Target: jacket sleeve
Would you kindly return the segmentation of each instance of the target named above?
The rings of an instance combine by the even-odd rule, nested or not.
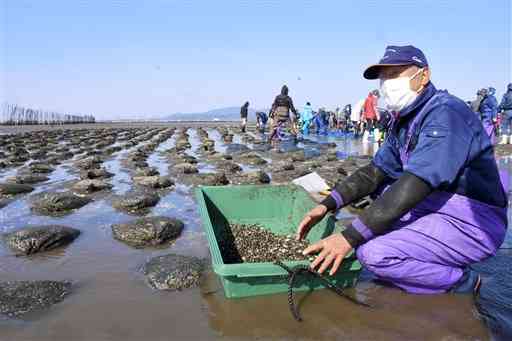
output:
[[[289,103],[290,109],[294,114],[296,118],[298,115],[298,114],[295,108],[292,100],[290,96],[289,99]]]
[[[497,112],[498,112],[498,108],[499,106],[497,101],[495,97],[491,97],[489,105],[490,105],[492,119],[496,118]]]
[[[330,210],[333,211],[360,199],[376,191],[381,184],[385,182],[387,178],[386,174],[372,163],[359,169],[343,181],[336,184],[330,195],[320,203],[325,206]]]
[[[478,112],[482,114],[485,111],[485,107],[489,106],[488,105],[487,101],[488,103],[487,97],[485,97],[480,101],[478,109]]]
[[[270,113],[271,113],[276,109],[277,105],[277,97],[276,97],[273,102],[271,108]]]
[[[506,94],[504,94],[500,103],[498,107],[498,110],[499,112],[504,110],[504,108],[506,100]]]

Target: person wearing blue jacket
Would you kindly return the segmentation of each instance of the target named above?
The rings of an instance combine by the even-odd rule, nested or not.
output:
[[[312,122],[313,118],[313,110],[311,105],[308,101],[304,106],[302,111],[300,114],[301,123],[302,127],[302,134],[304,135],[308,135],[309,133],[309,128]]]
[[[495,126],[497,120],[498,108],[498,103],[496,97],[494,96],[496,91],[492,86],[487,89],[487,93],[480,104],[479,111],[481,118],[482,123],[493,144],[495,144],[496,137]]]
[[[370,164],[358,169],[347,178],[337,183],[329,196],[303,218],[297,229],[297,238],[302,239],[329,211],[333,212],[371,194],[377,198],[341,232],[336,232],[304,249],[304,254],[318,254],[310,266],[322,273],[330,268],[330,275],[336,273],[345,256],[354,249],[358,259],[378,279],[411,293],[430,294],[449,292],[478,294],[482,279],[469,265],[495,255],[505,238],[507,227],[507,192],[497,165],[492,144],[480,121],[465,102],[443,90],[439,90],[432,84],[430,67],[422,50],[410,46],[388,46],[380,62],[367,68],[364,74],[365,79],[380,79],[380,92],[392,116],[388,135]]]
[[[314,118],[314,122],[316,127],[316,131],[317,135],[327,135],[328,131],[329,123],[329,118],[328,114],[325,109],[326,108],[320,108],[318,112],[315,116]]]
[[[512,129],[512,83],[508,83],[507,90],[503,96],[499,106],[498,111],[501,112],[501,128],[502,136],[501,143],[503,144],[512,143],[511,139]]]
[[[257,123],[257,129],[262,133],[264,133],[268,119],[268,117],[266,113],[261,111],[256,113]]]

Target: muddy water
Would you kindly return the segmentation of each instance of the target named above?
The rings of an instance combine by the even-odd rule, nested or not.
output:
[[[400,291],[363,280],[352,292],[373,305],[373,310],[356,306],[327,291],[298,295],[304,323],[295,323],[288,310],[286,294],[234,300],[225,299],[216,275],[208,273],[202,287],[178,292],[156,292],[147,287],[140,273],[140,266],[149,258],[170,252],[201,257],[210,256],[190,187],[178,184],[176,189],[163,196],[151,214],[177,217],[185,222],[184,234],[172,245],[164,248],[135,249],[112,239],[110,225],[134,219],[112,208],[107,198],[97,200],[68,216],[55,218],[34,215],[29,209],[27,197],[22,197],[0,211],[1,233],[28,224],[58,223],[81,229],[82,235],[65,249],[30,257],[14,257],[0,242],[0,276],[2,280],[32,280],[41,279],[72,280],[75,284],[73,293],[62,302],[44,312],[31,314],[22,320],[0,320],[0,340],[212,340],[223,339],[346,340],[486,340],[490,338],[490,332],[479,319],[470,297],[450,295],[424,296],[407,295]],[[113,156],[107,168],[116,174],[114,193],[126,192],[131,186],[130,175],[118,175],[122,171],[120,163],[127,150]],[[169,167],[161,153],[175,143],[172,137],[160,145],[148,159],[148,163],[162,171]],[[338,142],[338,150],[353,154],[374,153],[356,141],[326,138]],[[216,147],[220,151],[225,148],[217,131],[209,129],[209,136],[216,141]],[[194,156],[199,142],[193,128],[189,131],[192,147],[189,153]],[[52,173],[49,187],[60,179],[60,170]],[[502,160],[499,166],[508,169],[512,166],[512,161]],[[512,247],[512,239],[509,233],[505,246]],[[350,213],[343,211],[340,216],[351,217]]]

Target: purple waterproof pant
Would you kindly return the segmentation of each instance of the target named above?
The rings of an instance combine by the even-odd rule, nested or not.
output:
[[[484,121],[483,124],[485,130],[491,140],[491,142],[494,146],[496,143],[496,136],[495,127],[493,123],[488,121]]]
[[[425,294],[445,292],[454,286],[461,278],[465,267],[493,255],[504,241],[507,225],[506,209],[488,205],[457,194],[442,192],[434,192],[397,222],[391,232],[368,241],[357,249],[358,260],[379,279],[393,284],[411,293]]]

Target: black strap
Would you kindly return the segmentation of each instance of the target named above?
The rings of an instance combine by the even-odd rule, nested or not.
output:
[[[287,273],[289,287],[288,290],[288,302],[290,310],[294,319],[301,323],[302,318],[294,302],[293,291],[293,287],[296,279],[299,274],[307,274],[312,275],[320,279],[325,287],[334,292],[338,295],[345,298],[354,303],[363,306],[372,308],[370,305],[344,293],[343,289],[330,282],[326,277],[313,270],[305,265],[298,265],[292,268],[289,267],[280,261],[276,261],[274,264],[284,269]]]

